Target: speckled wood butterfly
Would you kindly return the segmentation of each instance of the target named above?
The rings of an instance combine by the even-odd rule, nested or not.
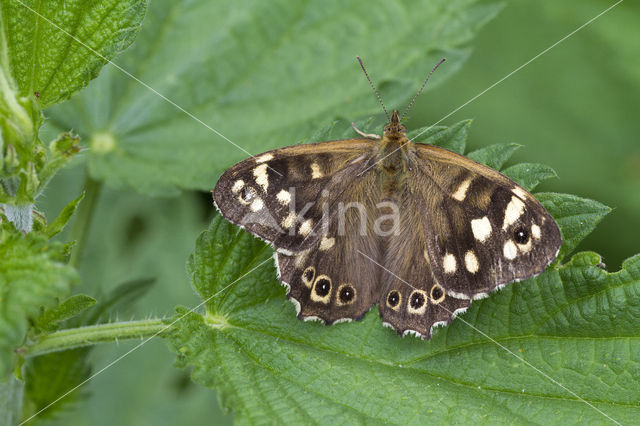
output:
[[[317,143],[279,148],[245,160],[228,169],[220,178],[213,193],[214,202],[224,217],[273,245],[280,279],[288,289],[287,297],[296,305],[299,319],[319,319],[327,324],[360,319],[376,303],[383,322],[402,334],[413,333],[429,339],[434,326],[446,324],[470,306],[471,302],[509,283],[538,275],[556,258],[561,242],[560,232],[552,217],[529,192],[499,172],[446,149],[409,141],[398,113],[394,111],[382,137],[370,135],[360,138]]]

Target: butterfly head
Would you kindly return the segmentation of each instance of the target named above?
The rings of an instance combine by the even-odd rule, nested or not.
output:
[[[394,110],[390,121],[384,128],[384,137],[388,139],[399,139],[406,136],[406,130],[405,126],[400,123],[399,115],[397,110]]]

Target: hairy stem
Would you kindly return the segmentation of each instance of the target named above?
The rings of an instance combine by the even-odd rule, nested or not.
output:
[[[164,331],[168,331],[168,326],[164,324],[162,319],[151,319],[145,320],[122,322],[108,323],[61,330],[53,333],[42,338],[36,343],[23,349],[23,355],[30,357],[42,355],[47,353],[67,350],[75,348],[125,340],[150,338],[161,335]]]
[[[76,245],[73,249],[69,264],[77,268],[81,260],[86,244],[91,224],[102,187],[102,183],[91,178],[87,169],[85,177],[85,196],[83,201],[80,205],[71,232],[71,239],[76,241]]]

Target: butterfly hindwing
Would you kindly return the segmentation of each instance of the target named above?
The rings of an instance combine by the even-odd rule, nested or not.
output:
[[[376,264],[365,260],[362,254],[368,253],[376,258],[381,257],[380,241],[375,231],[374,215],[368,213],[377,210],[376,202],[382,195],[382,191],[376,184],[376,173],[364,173],[345,187],[337,204],[327,208],[326,227],[316,230],[320,234],[313,245],[301,251],[287,255],[282,253],[277,253],[277,262],[280,279],[289,289],[287,296],[298,307],[298,316],[302,319],[319,319],[328,324],[345,320],[359,319],[377,302],[380,274],[380,270]]]
[[[445,284],[439,280],[428,255],[429,237],[430,231],[424,218],[429,215],[422,215],[420,220],[411,222],[409,206],[414,200],[406,197],[398,200],[401,213],[400,223],[413,224],[400,227],[397,234],[389,237],[389,245],[379,263],[382,272],[380,279],[380,291],[378,295],[378,304],[383,323],[389,325],[401,334],[413,333],[430,339],[433,326],[449,324],[455,315],[466,310],[472,301],[454,298],[446,293]]]

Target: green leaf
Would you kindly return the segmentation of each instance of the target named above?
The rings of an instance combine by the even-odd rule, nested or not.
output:
[[[84,294],[78,294],[70,297],[55,307],[44,310],[43,314],[38,318],[36,320],[34,326],[40,331],[48,333],[60,329],[59,322],[69,319],[83,312],[90,307],[96,304],[96,299]]]
[[[202,233],[198,238],[196,244],[196,252],[190,256],[187,262],[187,272],[194,287],[200,295],[204,299],[220,290],[218,287],[220,282],[231,282],[237,279],[237,287],[244,288],[244,291],[256,294],[261,299],[266,299],[273,295],[273,288],[255,285],[259,282],[266,282],[273,281],[275,270],[273,263],[269,260],[273,253],[271,249],[257,238],[249,238],[243,233],[239,233],[236,227],[230,225],[218,215],[212,222],[208,231]],[[229,301],[224,294],[219,297],[208,300],[205,306],[208,314],[215,312],[226,312],[226,305]],[[232,302],[243,304],[243,300],[237,300]]]
[[[151,2],[143,28],[131,49],[117,59],[118,64],[152,89],[114,69],[106,69],[91,87],[70,101],[49,111],[51,122],[59,129],[73,129],[90,142],[89,167],[92,176],[116,188],[127,187],[153,195],[171,195],[181,188],[210,189],[223,169],[246,156],[301,140],[335,117],[357,118],[380,112],[380,108],[355,59],[356,53],[362,56],[385,101],[390,107],[399,108],[415,93],[427,72],[445,55],[448,60],[433,76],[428,89],[435,87],[459,68],[470,53],[465,45],[500,8],[496,5],[480,5],[474,0],[437,1],[375,0],[344,2],[336,0],[248,2],[238,7],[226,0]],[[184,112],[188,112],[232,141],[227,141]],[[232,8],[233,14],[219,12]]]
[[[602,423],[610,421],[566,389],[623,424],[633,423],[640,413],[639,331],[636,318],[640,317],[640,255],[626,261],[621,272],[609,273],[598,267],[601,258],[593,253],[579,253],[567,264],[549,269],[537,278],[510,285],[485,300],[475,301],[469,311],[435,334],[431,341],[403,338],[382,327],[375,308],[360,322],[328,326],[296,320],[294,307],[284,298],[284,290],[276,280],[268,246],[217,216],[206,233],[201,235],[187,266],[195,289],[207,302],[204,316],[179,307],[169,339],[170,348],[177,354],[177,367],[192,367],[192,378],[202,385],[218,389],[223,406],[233,410],[239,423],[279,422],[292,423],[326,422],[329,417],[344,423],[381,422],[404,424],[417,421],[472,423],[491,418],[493,423],[532,422],[536,423],[565,422],[579,418],[587,423]],[[526,363],[564,385],[563,389]]]
[[[39,105],[44,108],[67,98],[88,84],[106,63],[131,43],[139,29],[146,7],[146,0],[111,0],[96,2],[89,2],[82,0],[50,0],[46,2],[5,0],[0,0],[0,31],[3,35],[3,50],[9,63],[2,66],[8,68],[18,87],[20,96],[31,96],[37,91]]]
[[[526,163],[521,163],[510,167],[502,171],[505,175],[509,177],[529,191],[532,191],[541,182],[548,179],[557,177],[556,172],[548,166],[540,164]]]
[[[512,156],[515,151],[521,147],[520,145],[512,143],[510,144],[496,144],[472,152],[466,155],[470,158],[478,162],[486,165],[496,170],[500,170],[505,162]]]
[[[407,135],[411,141],[436,145],[460,154],[464,154],[469,127],[473,120],[464,120],[450,127],[442,126],[429,126],[411,131]]]
[[[76,211],[79,204],[84,197],[85,193],[83,192],[79,197],[72,201],[64,207],[59,216],[47,225],[44,231],[45,235],[49,238],[53,237],[63,230],[66,225]]]
[[[563,239],[563,243],[557,259],[561,260],[567,255],[571,253],[577,246],[597,225],[607,214],[611,212],[611,208],[604,205],[596,201],[583,198],[568,194],[546,193],[537,193],[536,197],[554,218],[562,231]]]
[[[0,0],[0,90],[2,94],[0,98],[0,202],[27,213],[20,218],[28,218],[27,222],[14,221],[26,232],[30,232],[32,204],[53,176],[79,152],[78,138],[68,133],[62,134],[47,147],[39,138],[39,131],[43,120],[42,109],[69,97],[96,77],[104,64],[131,43],[138,29],[146,8],[146,0],[111,0],[96,2],[81,0],[53,0],[49,2]],[[8,214],[10,220],[16,219]]]
[[[80,384],[90,376],[92,370],[88,358],[91,351],[91,347],[81,348],[47,354],[32,358],[27,361],[25,371],[25,397],[25,406],[23,410],[23,420],[44,408],[75,387]],[[49,418],[54,414],[86,397],[88,392],[87,387],[81,387],[70,394],[38,415],[38,417]]]
[[[35,321],[40,314],[41,306],[48,307],[54,306],[57,298],[66,297],[72,284],[77,281],[77,275],[74,269],[67,265],[64,256],[64,244],[57,242],[49,242],[45,236],[33,232],[26,235],[19,231],[4,217],[0,215],[0,370],[0,377],[6,377],[11,370],[15,359],[14,349],[22,344],[30,321]]]

